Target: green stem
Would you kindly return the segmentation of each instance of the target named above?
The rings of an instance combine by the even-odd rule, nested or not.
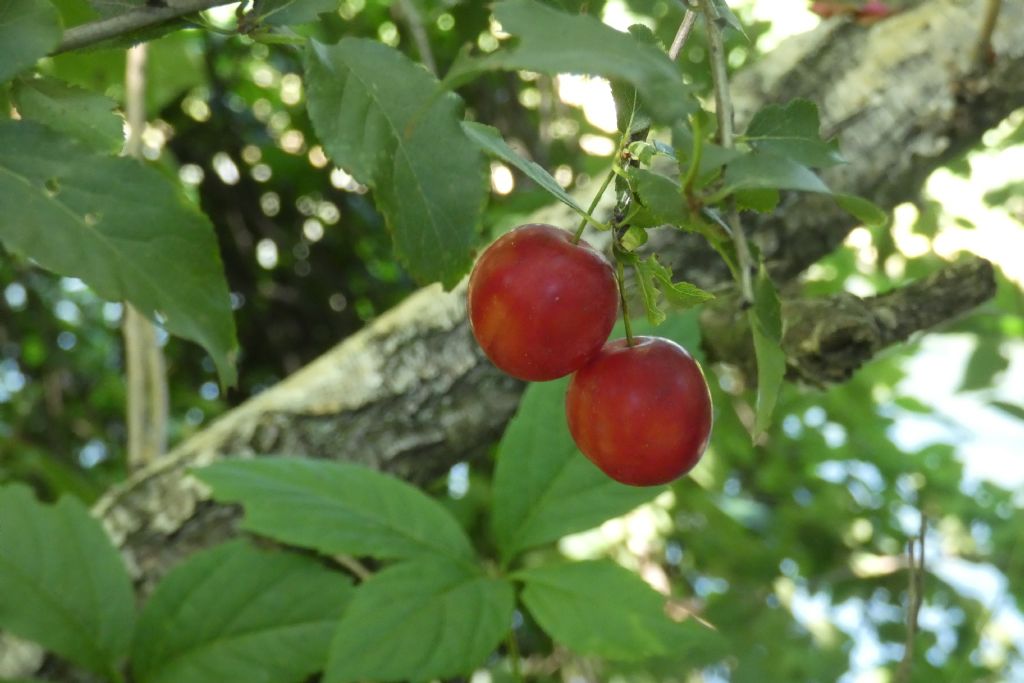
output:
[[[615,175],[614,166],[606,177],[593,199],[586,213],[583,217],[573,237],[572,242],[574,244],[578,243],[588,222],[593,222],[598,225],[603,225],[594,220],[592,216],[601,198]]]
[[[577,229],[572,240],[575,245],[580,239],[588,221],[600,226],[604,226],[591,218],[602,196],[616,174],[623,151],[628,143],[632,129],[633,121],[636,108],[636,100],[634,95],[634,102],[626,128],[621,137],[615,153],[612,167],[595,195],[587,212]]]
[[[515,635],[514,628],[510,628],[506,637],[506,644],[511,665],[512,674],[515,680],[519,683],[523,683],[524,679],[521,671],[520,654],[517,641]]]
[[[733,110],[729,92],[727,60],[724,43],[721,32],[715,21],[717,14],[710,0],[700,0],[706,28],[712,73],[720,140],[723,147],[730,149],[734,147]],[[736,205],[735,199],[731,196],[727,202],[727,219],[731,230],[740,270],[740,288],[744,303],[749,305],[753,300],[753,291],[751,275],[753,261]]]
[[[691,154],[691,163],[683,180],[683,189],[687,197],[692,196],[692,186],[696,179],[702,158],[703,144],[703,134],[702,127],[699,116],[696,115],[691,118],[691,126],[693,134],[693,142]]]
[[[622,315],[627,343],[627,346],[633,346],[634,342],[625,287],[624,266],[619,254],[619,247],[617,243],[615,247],[616,269],[616,278],[619,291],[622,310]]]

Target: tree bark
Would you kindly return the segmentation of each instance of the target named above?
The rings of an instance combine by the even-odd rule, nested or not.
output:
[[[514,411],[524,385],[497,372],[478,351],[465,320],[464,285],[447,294],[437,287],[426,287],[300,371],[232,411],[106,495],[95,508],[125,557],[144,594],[166,570],[193,552],[233,535],[237,511],[210,503],[207,491],[187,471],[221,458],[277,453],[359,462],[417,483],[429,481],[457,462],[475,458],[493,444]],[[887,208],[915,199],[923,180],[952,156],[978,143],[983,133],[1024,103],[1024,3],[1006,3],[992,40],[997,60],[985,69],[969,63],[982,23],[984,0],[934,0],[866,29],[844,19],[829,20],[808,34],[795,37],[736,78],[732,86],[739,128],[763,105],[805,96],[820,104],[825,132],[838,135],[848,164],[828,171],[824,178],[835,190],[867,196]],[[883,347],[956,316],[991,296],[994,285],[989,263],[970,259],[890,294],[863,300],[844,294],[829,300],[786,302],[786,343],[792,377],[818,383],[841,380]],[[826,197],[786,196],[777,213],[747,221],[748,234],[759,244],[777,278],[788,281],[840,244],[855,223]],[[682,277],[712,288],[729,279],[718,258],[688,236],[665,230],[658,238],[659,249]],[[730,325],[736,311],[720,304],[703,316],[710,356],[735,361],[749,354],[741,328]],[[557,208],[535,220],[567,225],[573,222],[568,212]],[[6,644],[0,662],[26,656],[25,645]]]

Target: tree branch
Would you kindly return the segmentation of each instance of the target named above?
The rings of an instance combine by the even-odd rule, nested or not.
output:
[[[73,27],[65,31],[61,42],[52,54],[54,55],[90,46],[109,39],[129,34],[139,30],[166,23],[172,20],[214,7],[232,3],[225,0],[174,0],[172,5],[160,7],[142,7],[128,11],[122,14]]]
[[[996,286],[992,263],[973,256],[944,267],[928,277],[876,297],[860,298],[846,292],[819,299],[783,300],[785,328],[783,347],[787,355],[788,377],[818,386],[845,381],[858,369],[885,348],[905,341],[914,334],[955,319],[991,298]],[[749,378],[757,378],[752,362],[754,355],[747,319],[733,297],[722,298],[711,306],[706,306],[701,319],[704,345],[711,359],[738,365]]]

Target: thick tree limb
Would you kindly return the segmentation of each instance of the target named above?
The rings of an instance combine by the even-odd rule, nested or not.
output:
[[[838,136],[847,164],[830,169],[822,175],[833,190],[862,195],[887,208],[918,198],[922,183],[935,169],[978,143],[981,134],[1024,105],[1024,2],[1004,3],[991,39],[995,57],[991,65],[975,63],[972,56],[984,30],[988,0],[931,0],[866,29],[846,18],[829,19],[814,30],[791,39],[733,79],[732,93],[738,127],[742,130],[756,111],[765,105],[804,97],[819,104],[824,136]],[[791,279],[840,245],[857,223],[824,195],[789,195],[775,213],[747,220],[747,232],[767,257],[772,275],[781,280]],[[675,273],[706,287],[729,278],[723,263],[699,238],[654,233],[651,242]]]
[[[861,366],[887,347],[906,341],[913,334],[952,320],[990,299],[995,293],[995,279],[992,264],[982,258],[970,257],[941,269],[928,277],[882,295],[862,299],[847,292],[819,299],[796,299],[782,302],[785,327],[783,346],[786,352],[789,378],[817,385],[846,381]],[[704,309],[701,320],[704,343],[712,359],[725,361],[741,367],[749,377],[757,377],[753,364],[754,352],[747,317],[734,303],[735,297],[730,297]]]

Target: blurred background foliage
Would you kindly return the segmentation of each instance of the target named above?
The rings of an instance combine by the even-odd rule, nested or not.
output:
[[[994,260],[999,271],[999,295],[973,315],[880,356],[847,383],[827,390],[786,386],[771,434],[753,449],[745,426],[752,414],[728,368],[716,368],[716,426],[710,454],[694,473],[651,505],[548,550],[582,558],[609,553],[676,597],[672,605],[726,633],[733,645],[728,652],[686,653],[701,674],[682,673],[678,660],[620,670],[625,680],[786,681],[891,681],[905,641],[908,588],[905,547],[925,516],[928,565],[912,681],[1024,681],[1024,554],[1017,545],[1024,532],[1024,257],[1024,110],[987,135],[980,146],[932,176],[919,201],[896,208],[892,226],[853,231],[844,247],[811,268],[799,285],[809,297],[844,290],[867,296],[922,276],[965,249]],[[388,236],[365,188],[326,161],[304,112],[301,56],[294,46],[212,30],[184,30],[151,43],[145,155],[179,177],[216,226],[242,345],[239,388],[221,394],[211,361],[195,346],[167,338],[173,444],[219,415],[305,364],[413,291],[414,284],[392,257]],[[89,502],[124,475],[124,397],[119,304],[103,303],[77,280],[57,277],[5,252],[0,257],[0,479],[27,481],[46,499],[68,492]],[[498,128],[568,188],[606,171],[614,145],[606,89],[589,79],[496,73],[460,91],[473,116]],[[377,38],[444,72],[466,42],[491,51],[498,40],[485,3],[455,0],[341,0],[340,8],[316,28],[324,41],[351,34]],[[729,65],[740,69],[784,38],[817,22],[802,1],[734,3],[750,38],[731,37]],[[556,5],[601,16],[619,27],[642,20],[668,44],[682,16],[682,4],[665,0],[564,0]],[[481,535],[488,502],[489,462],[458,465],[436,489],[468,528]],[[51,59],[44,68],[59,77],[121,98],[124,50],[98,50]],[[551,199],[497,162],[485,230],[494,233],[520,221]],[[527,622],[522,635],[524,653],[561,668],[558,677],[608,678],[606,665],[568,657]],[[708,88],[704,40],[697,32],[679,60],[692,82]],[[90,17],[83,1],[59,0],[67,25]],[[230,28],[231,10],[206,15],[207,28]],[[427,33],[429,57],[416,42],[417,26]]]

